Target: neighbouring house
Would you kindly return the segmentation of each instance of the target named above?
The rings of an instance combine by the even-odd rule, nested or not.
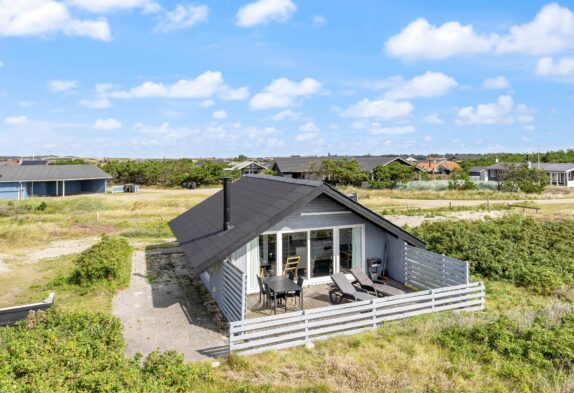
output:
[[[26,166],[33,165],[48,165],[49,163],[49,161],[45,160],[21,160],[20,163],[20,165]]]
[[[488,170],[486,166],[473,166],[475,167],[471,167],[468,171],[468,174],[471,180],[478,181],[487,181],[488,179]]]
[[[384,321],[430,312],[460,308],[470,310],[484,308],[484,288],[481,283],[469,283],[468,263],[426,251],[424,242],[323,182],[262,175],[247,175],[234,182],[225,179],[223,189],[168,223],[183,250],[188,266],[196,272],[230,323],[230,351],[248,353],[299,345],[335,334],[349,334],[361,327],[374,328]],[[399,291],[385,297],[334,306],[329,301],[334,287],[330,286],[332,274],[343,273],[351,284],[350,268],[373,275]],[[293,308],[297,302],[286,301],[284,316],[269,314],[259,295],[265,296],[259,283],[259,278],[287,281],[287,266],[294,269],[290,271],[303,281],[299,303],[294,312],[287,312],[287,306]]]
[[[426,161],[421,161],[416,164],[417,169],[421,171],[425,172],[432,176],[433,175],[450,175],[453,171],[461,169],[458,163],[451,161],[434,161],[428,160]]]
[[[321,173],[323,160],[339,160],[348,159],[357,161],[362,171],[371,174],[376,167],[388,165],[395,162],[405,165],[412,166],[412,163],[398,156],[317,156],[305,157],[296,156],[292,157],[276,157],[272,165],[272,170],[280,176],[297,179],[316,180],[325,180]]]
[[[447,157],[443,155],[428,155],[426,161],[433,162],[444,162],[448,161]]]
[[[415,165],[418,161],[415,157],[409,156],[405,158],[405,161],[409,162],[410,164]]]
[[[96,166],[89,164],[83,165],[34,165],[0,166],[0,199],[25,199],[31,196],[62,196],[85,193],[106,193],[106,181],[112,177]]]
[[[533,163],[529,161],[525,163],[498,163],[486,167],[487,173],[487,179],[490,181],[500,181],[503,177],[503,173],[507,171],[513,165],[526,165],[530,168],[539,169],[545,172],[549,177],[549,184],[553,186],[564,187],[574,187],[574,163]]]
[[[225,172],[239,171],[241,177],[247,174],[258,174],[263,172],[267,169],[265,166],[261,165],[256,162],[252,161],[245,161],[241,162],[235,162],[230,164],[230,167],[224,169]]]

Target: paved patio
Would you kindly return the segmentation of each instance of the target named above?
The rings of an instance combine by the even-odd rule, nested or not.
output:
[[[121,320],[127,347],[125,352],[129,357],[138,352],[146,355],[155,350],[175,350],[183,354],[186,360],[204,360],[224,354],[227,347],[227,338],[220,333],[187,276],[181,255],[167,249],[148,252],[149,276],[146,264],[146,253],[142,251],[134,252],[130,287],[117,294],[113,300],[113,314]]]

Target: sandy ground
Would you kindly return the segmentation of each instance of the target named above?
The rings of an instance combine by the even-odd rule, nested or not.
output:
[[[425,222],[432,222],[452,220],[480,220],[488,217],[492,218],[501,217],[505,213],[500,211],[492,211],[490,212],[456,212],[448,213],[443,216],[435,216],[431,217],[417,216],[397,215],[393,216],[385,216],[386,219],[401,227],[407,225],[410,227],[416,227],[421,225]]]
[[[216,326],[190,281],[186,276],[182,254],[161,255],[162,249],[151,260],[151,274],[147,271],[145,251],[137,251],[133,253],[130,287],[114,296],[112,309],[113,314],[121,320],[127,345],[125,353],[130,357],[139,352],[146,355],[155,350],[175,350],[183,354],[186,360],[204,360],[221,355],[227,349],[227,339],[218,332]]]
[[[79,253],[90,247],[95,243],[100,240],[100,237],[90,237],[82,239],[55,241],[50,243],[47,247],[33,251],[27,254],[27,263],[34,263],[44,259],[55,258],[67,255]]]

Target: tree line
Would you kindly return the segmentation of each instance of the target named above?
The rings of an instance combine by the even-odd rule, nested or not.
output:
[[[223,171],[228,165],[221,162],[207,160],[199,162],[189,159],[172,160],[136,161],[137,160],[121,161],[110,161],[100,165],[101,169],[110,174],[113,178],[115,183],[122,184],[132,183],[142,185],[157,185],[169,187],[179,187],[194,183],[198,186],[203,185],[214,185],[219,184],[223,176],[239,177],[238,171]]]

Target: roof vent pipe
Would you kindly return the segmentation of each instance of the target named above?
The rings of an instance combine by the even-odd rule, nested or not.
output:
[[[223,230],[226,231],[232,228],[231,221],[231,210],[230,189],[231,177],[223,177]]]

